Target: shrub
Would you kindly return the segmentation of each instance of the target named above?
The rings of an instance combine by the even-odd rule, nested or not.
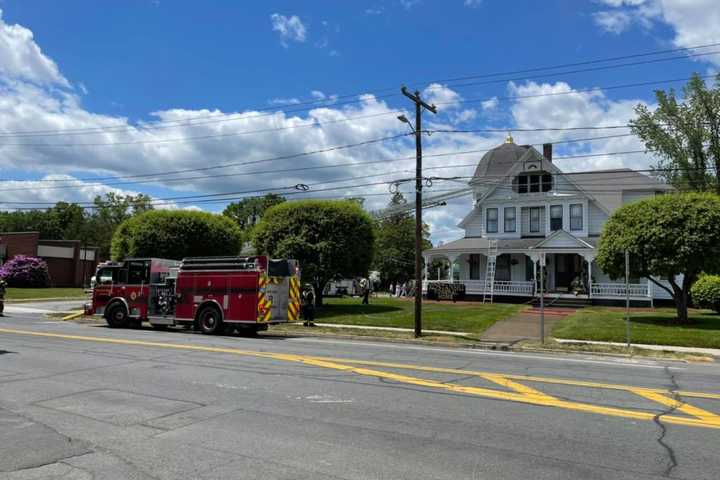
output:
[[[50,279],[47,264],[43,259],[29,256],[18,255],[8,261],[0,267],[0,277],[6,281],[9,287],[30,287],[41,288],[50,286]]]
[[[691,290],[691,294],[694,304],[699,307],[711,309],[719,313],[720,313],[720,276],[716,275],[704,275],[694,284]]]
[[[242,244],[242,235],[237,225],[227,217],[206,212],[179,210],[152,210],[132,217],[120,224],[113,235],[111,251],[113,259],[121,260],[127,257],[156,257],[174,259],[193,256],[239,255]]]

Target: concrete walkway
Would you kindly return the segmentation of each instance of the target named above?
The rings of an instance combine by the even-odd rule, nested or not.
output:
[[[519,313],[503,320],[497,322],[485,331],[481,337],[481,341],[494,342],[503,342],[514,343],[523,340],[540,340],[540,313],[539,309],[528,307]],[[545,311],[545,336],[548,337],[554,325],[562,318],[575,312],[575,309],[567,308],[547,308]]]

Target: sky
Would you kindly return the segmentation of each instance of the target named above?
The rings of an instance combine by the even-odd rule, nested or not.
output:
[[[189,208],[220,212],[230,200],[273,191],[291,199],[364,197],[367,210],[380,210],[389,202],[391,183],[414,176],[414,139],[397,115],[414,116],[413,104],[399,92],[403,84],[437,106],[438,114],[423,114],[425,130],[474,130],[469,133],[436,132],[423,137],[425,176],[440,176],[424,192],[429,196],[463,188],[486,150],[502,143],[509,130],[518,144],[554,143],[555,161],[562,170],[575,171],[626,167],[644,170],[658,161],[650,153],[625,153],[645,148],[628,130],[528,130],[626,125],[639,103],[654,109],[654,89],[680,88],[692,72],[712,76],[720,64],[720,45],[676,51],[720,42],[720,3],[715,0],[573,0],[518,1],[484,0],[269,1],[262,2],[159,0],[96,1],[0,0],[0,209],[40,207],[59,201],[89,202],[104,192],[152,195],[159,208]],[[457,225],[473,206],[466,195],[424,212],[434,244],[463,237]],[[413,191],[410,181],[397,187],[409,197]]]

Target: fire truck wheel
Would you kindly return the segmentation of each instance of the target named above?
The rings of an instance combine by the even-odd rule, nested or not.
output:
[[[215,334],[223,332],[223,324],[221,314],[217,308],[212,306],[207,306],[202,309],[198,315],[198,322],[200,330],[205,334]]]
[[[114,303],[107,309],[106,314],[106,320],[110,328],[126,328],[128,325],[128,314],[125,306],[120,303]]]

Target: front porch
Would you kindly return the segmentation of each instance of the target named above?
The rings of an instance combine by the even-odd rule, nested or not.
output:
[[[463,283],[466,295],[481,296],[492,291],[493,295],[511,297],[538,297],[540,290],[540,270],[544,275],[544,297],[549,298],[580,298],[604,300],[625,300],[627,292],[632,301],[644,301],[652,303],[653,295],[653,285],[648,279],[632,279],[626,291],[626,283],[613,281],[595,265],[594,252],[555,251],[551,252],[530,249],[523,252],[498,251],[495,279],[492,286],[486,281],[487,249],[484,253],[477,252],[435,253],[425,256],[426,266],[435,259],[442,258],[448,265],[446,278],[432,278],[432,272],[426,272],[422,293],[427,293],[428,283]],[[544,254],[546,263],[544,268],[540,267],[540,254]]]

